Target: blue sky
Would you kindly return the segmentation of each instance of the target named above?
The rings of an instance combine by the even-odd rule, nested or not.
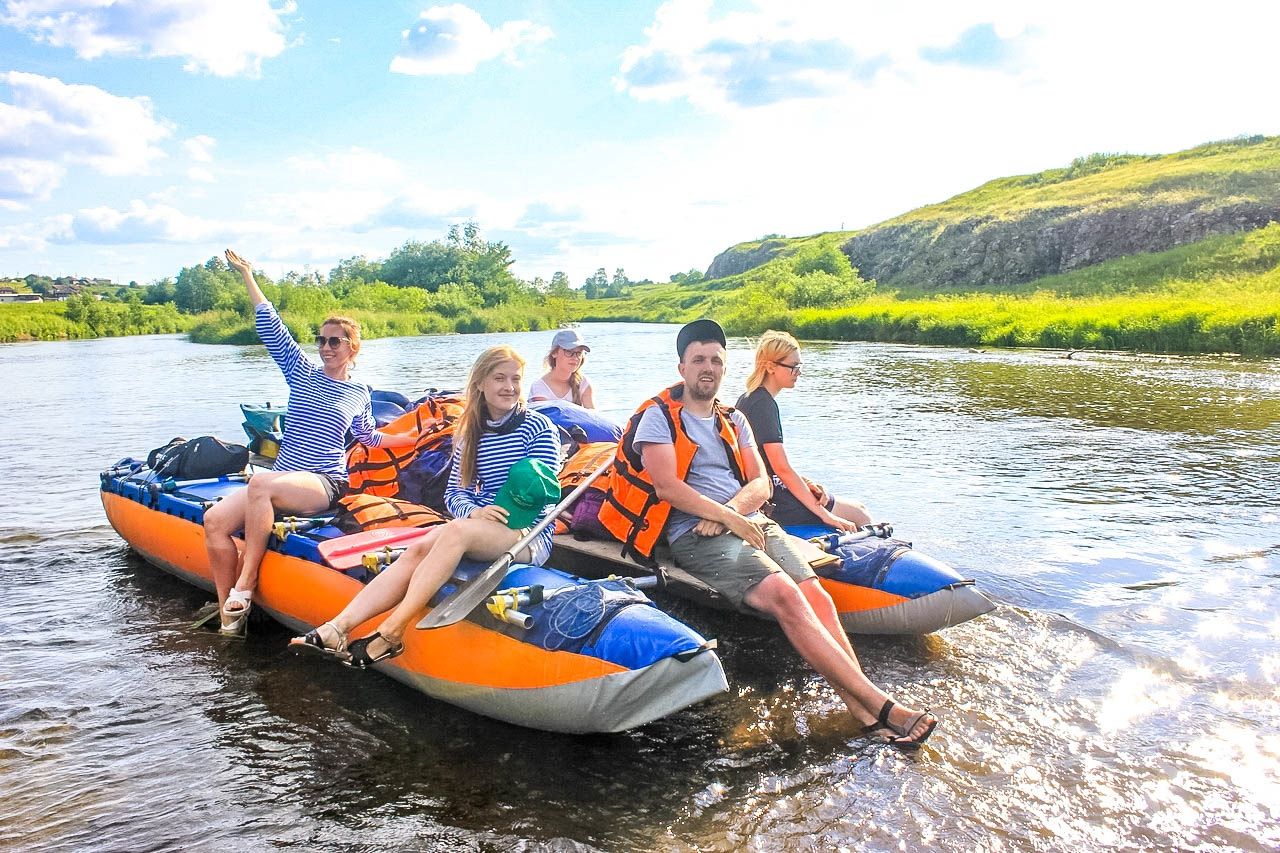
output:
[[[865,226],[1004,175],[1038,171],[1093,152],[1166,152],[1241,134],[1280,134],[1280,108],[1271,93],[1277,3],[1227,1],[1183,13],[1166,4],[978,2],[885,3],[798,0],[626,2],[333,3],[304,0],[0,0],[0,274],[72,274],[151,282],[232,245],[276,277],[290,269],[327,271],[346,256],[382,257],[407,240],[441,239],[452,223],[474,218],[488,238],[508,242],[525,279],[565,270],[576,285],[600,266],[654,279],[707,264],[723,247],[770,233],[794,235]]]

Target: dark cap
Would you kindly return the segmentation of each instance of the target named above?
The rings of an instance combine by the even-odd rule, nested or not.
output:
[[[727,341],[722,327],[714,320],[703,318],[692,322],[684,326],[678,334],[676,343],[678,356],[683,359],[687,347],[692,343],[713,341],[719,343],[723,347],[727,347]]]

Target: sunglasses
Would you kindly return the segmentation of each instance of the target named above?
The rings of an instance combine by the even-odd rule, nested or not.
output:
[[[350,342],[350,339],[346,337],[330,336],[316,336],[315,342],[318,347],[323,347],[327,345],[331,348],[338,348],[342,342]]]
[[[783,367],[792,371],[792,373],[797,375],[801,373],[802,369],[802,363],[791,364],[787,364],[781,361],[775,361],[774,364]]]

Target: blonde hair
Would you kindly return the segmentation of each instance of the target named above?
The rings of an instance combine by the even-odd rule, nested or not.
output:
[[[796,339],[787,332],[768,330],[763,335],[756,346],[754,368],[747,380],[746,388],[749,394],[762,385],[769,365],[783,360],[793,352],[798,352],[800,347]]]
[[[320,324],[320,331],[327,325],[337,325],[343,329],[344,334],[348,338],[352,353],[348,363],[352,367],[356,366],[356,359],[361,347],[360,324],[355,320],[345,316],[334,315],[327,318]]]
[[[578,405],[583,405],[581,386],[582,380],[582,367],[586,364],[587,354],[585,348],[581,353],[578,366],[571,374],[569,379],[572,401]],[[555,368],[556,364],[555,354],[557,350],[565,352],[571,351],[558,346],[553,346],[544,359],[544,364],[549,370]]]
[[[523,369],[526,361],[509,345],[498,345],[485,350],[477,359],[470,370],[465,391],[464,408],[456,434],[460,449],[459,470],[459,484],[465,488],[472,488],[476,475],[476,449],[483,433],[487,411],[483,395],[482,387],[489,374],[502,362],[514,361]],[[523,403],[523,388],[520,396]]]

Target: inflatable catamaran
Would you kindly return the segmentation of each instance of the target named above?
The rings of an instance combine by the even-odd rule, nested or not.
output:
[[[586,602],[562,595],[522,608],[529,621],[513,625],[482,608],[466,620],[440,630],[406,632],[404,655],[375,665],[384,673],[432,697],[496,719],[537,729],[571,733],[616,732],[639,726],[725,691],[728,685],[713,643],[659,610],[626,584],[590,582],[552,569],[516,564],[507,576],[504,588],[568,589]],[[246,485],[243,476],[191,482],[151,482],[148,470],[128,464],[101,473],[101,497],[109,522],[145,560],[201,588],[214,589],[204,546],[203,511],[215,500]],[[319,544],[345,535],[334,527],[281,524],[262,563],[254,605],[299,633],[332,617],[358,592],[369,573],[362,565],[341,571],[321,558]],[[436,606],[465,586],[485,565],[465,562],[432,603]],[[373,631],[376,620],[353,631],[354,636]]]

